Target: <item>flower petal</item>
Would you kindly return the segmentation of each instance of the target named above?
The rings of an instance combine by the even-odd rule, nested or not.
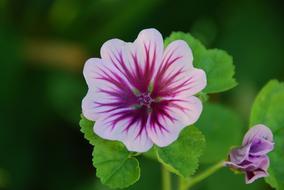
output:
[[[127,109],[122,110],[117,110],[112,113],[107,113],[96,122],[94,126],[94,132],[101,137],[105,139],[113,140],[117,140],[123,142],[123,143],[129,151],[142,152],[146,152],[152,147],[153,143],[149,138],[146,131],[147,116],[141,116],[139,112],[135,113],[137,110]]]
[[[169,96],[167,97],[184,96],[190,96],[195,94],[201,91],[206,85],[206,75],[204,71],[200,69],[193,68],[192,61],[192,54],[191,50],[187,44],[187,43],[181,40],[178,40],[171,43],[166,49],[164,54],[162,63],[155,78],[153,90],[153,96],[156,97],[162,96],[161,97]]]
[[[238,164],[236,163],[230,162],[229,161],[227,165],[228,165],[236,169],[243,171],[252,171],[256,170],[260,168],[260,169],[265,170],[267,169],[267,166],[265,165],[267,162],[268,158],[265,154],[265,156],[255,157],[249,157],[245,160]]]
[[[243,163],[241,164],[244,168],[246,171],[250,171],[255,170],[259,168],[263,169],[261,170],[266,170],[268,169],[269,159],[267,155],[263,155],[265,156],[259,156],[253,157],[255,156],[249,156],[248,160],[247,158],[247,163]]]
[[[98,115],[97,112],[96,105],[94,103],[95,99],[94,92],[95,90],[93,89],[89,89],[87,95],[83,98],[82,103],[82,111],[84,116],[88,119],[93,121],[97,120]]]
[[[248,144],[242,147],[239,147],[235,148],[230,151],[230,161],[236,164],[240,164],[241,163],[248,158],[251,145],[252,144]]]
[[[271,151],[272,151],[274,147],[274,143],[271,142],[267,140],[263,139],[255,139],[252,144],[250,151],[250,155],[254,156],[258,156],[265,155]]]
[[[251,157],[247,160],[244,160],[241,164],[237,164],[233,162],[229,161],[230,162],[225,162],[225,165],[231,168],[241,171],[245,172],[246,176],[246,184],[251,183],[257,179],[263,177],[268,176],[267,170],[269,166],[269,158],[266,156],[263,156],[259,157]]]
[[[130,51],[130,47],[129,47],[131,43],[127,43],[121,40],[117,39],[112,39],[107,41],[106,41],[101,48],[100,53],[103,60],[110,63],[112,67],[114,67],[119,74],[121,78],[123,78],[128,84],[129,85],[134,85],[135,81],[137,80],[134,76],[134,67],[135,65],[133,61],[129,58],[128,54]]]
[[[96,58],[91,58],[86,61],[84,66],[83,73],[85,79],[88,86],[88,88],[95,88],[96,84],[94,80],[96,79],[98,75],[97,74],[98,69],[99,71],[99,67],[104,65],[105,63],[102,59]]]
[[[163,40],[163,38],[161,34],[158,30],[152,28],[150,29],[146,29],[141,31],[138,36],[137,38],[134,42],[135,46],[140,49],[141,54],[142,52],[143,61],[145,65],[149,64],[149,68],[154,68],[153,69],[153,75],[154,75],[159,67],[161,63],[164,49]],[[152,69],[148,69],[150,70],[147,72],[152,71]]]
[[[246,183],[249,184],[253,182],[257,179],[259,179],[259,178],[268,176],[268,174],[267,170],[269,166],[270,162],[268,157],[266,155],[263,160],[262,158],[261,164],[260,162],[259,167],[259,168],[255,170],[251,171],[247,171],[246,174]]]
[[[83,115],[87,118],[94,121],[98,119],[100,115],[106,112],[110,112],[116,110],[127,108],[135,104],[137,99],[128,83],[119,75],[119,71],[114,67],[112,63],[100,59],[92,58],[87,61],[84,68],[84,75],[88,84],[89,88],[88,92],[82,102]]]
[[[273,142],[273,135],[270,129],[264,125],[260,124],[259,124],[249,129],[249,130],[246,134],[243,140],[243,145],[248,144],[254,141],[254,139],[258,138],[263,139],[265,139],[271,142]]]
[[[177,139],[181,130],[185,127],[194,123],[199,117],[201,113],[202,107],[201,101],[193,96],[186,99],[181,99],[163,100],[153,105],[152,109],[153,109],[149,119],[149,124],[147,127],[147,131],[149,136],[154,143],[158,146],[162,147],[166,146],[170,144]]]
[[[238,170],[243,170],[244,168],[237,164],[230,161],[225,161],[224,163],[226,167],[232,168]]]
[[[152,147],[153,143],[149,138],[146,131],[146,126],[148,117],[147,110],[139,109],[135,109],[132,105],[136,103],[136,97],[134,96],[133,103],[131,104],[132,92],[127,93],[124,88],[120,90],[106,89],[107,88],[102,89],[98,88],[96,91],[90,88],[87,94],[82,103],[83,113],[86,118],[96,121],[94,128],[94,132],[99,136],[105,139],[114,140],[118,140],[124,143],[129,151],[144,152],[148,151]]]
[[[101,55],[102,59],[106,60],[112,63],[120,72],[122,77],[125,78],[130,85],[141,92],[146,92],[150,83],[153,79],[154,73],[156,72],[157,68],[161,61],[163,53],[163,40],[161,34],[157,30],[153,29],[147,29],[140,32],[136,40],[132,43],[126,43],[118,39],[113,39],[108,41],[104,43],[101,49]]]
[[[259,170],[251,171],[246,172],[246,176],[245,178],[246,184],[250,184],[254,182],[256,180],[260,178],[268,176],[268,173],[260,169]]]

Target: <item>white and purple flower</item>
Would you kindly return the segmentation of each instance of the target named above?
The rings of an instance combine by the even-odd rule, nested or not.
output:
[[[243,140],[242,146],[232,149],[229,155],[229,161],[225,163],[228,167],[244,172],[246,175],[246,183],[248,184],[253,182],[259,178],[269,176],[267,171],[269,166],[269,158],[266,154],[273,150],[274,145],[273,140],[273,135],[270,129],[263,125],[259,124],[250,129],[246,134]]]
[[[202,102],[194,95],[201,91],[206,85],[206,76],[203,70],[194,68],[192,63],[193,59],[192,52],[190,48],[185,41],[180,40],[174,41],[165,48],[164,47],[162,35],[155,29],[145,29],[139,33],[138,37],[133,43],[129,43],[116,39],[112,39],[104,43],[101,49],[101,58],[90,58],[85,64],[83,73],[89,88],[88,92],[82,102],[83,115],[89,120],[96,121],[93,129],[96,134],[105,139],[122,141],[129,151],[144,152],[148,150],[155,144],[161,147],[167,146],[178,138],[180,132],[183,128],[196,122],[200,115],[202,110]]]

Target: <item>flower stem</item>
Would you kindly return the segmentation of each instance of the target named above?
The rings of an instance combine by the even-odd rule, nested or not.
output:
[[[201,173],[191,178],[186,179],[180,178],[180,185],[179,190],[187,190],[191,188],[193,186],[200,182],[208,177],[213,174],[224,166],[224,161],[221,161],[210,167],[208,169]]]
[[[166,167],[162,165],[162,189],[165,190],[171,190],[171,175],[169,171],[165,168]]]
[[[187,185],[187,189],[191,188],[193,186],[201,181],[205,179],[220,169],[224,166],[224,161],[221,161],[210,167],[206,170],[198,175],[192,178],[191,179],[188,183]]]
[[[187,188],[187,184],[189,180],[190,179],[186,179],[182,177],[179,177],[178,180],[179,184],[178,182],[179,188],[178,186],[179,190],[186,190]]]

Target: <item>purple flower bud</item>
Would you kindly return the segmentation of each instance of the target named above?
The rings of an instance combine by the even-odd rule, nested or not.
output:
[[[270,129],[263,125],[259,124],[251,128],[246,134],[243,140],[242,146],[235,148],[231,150],[229,156],[229,160],[225,164],[229,167],[233,169],[238,170],[245,173],[246,177],[246,183],[248,184],[253,182],[259,178],[268,176],[269,158],[266,154],[273,150],[274,145],[273,140],[273,135]]]

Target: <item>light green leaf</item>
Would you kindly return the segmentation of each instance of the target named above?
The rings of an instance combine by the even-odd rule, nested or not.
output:
[[[178,40],[182,40],[186,41],[191,48],[193,52],[194,56],[199,56],[203,53],[206,52],[206,48],[205,47],[198,39],[194,38],[191,34],[187,33],[179,32],[173,32],[170,36],[166,38],[164,42],[166,47],[168,45],[173,41]]]
[[[204,153],[201,157],[200,161],[203,163],[214,163],[226,158],[231,146],[239,144],[241,140],[243,125],[242,121],[238,115],[233,111],[226,107],[221,105],[206,103],[208,104],[204,104],[204,109],[201,116],[195,125],[195,126],[201,130],[206,137],[207,146],[204,151]]]
[[[89,141],[89,142],[91,145],[95,145],[95,143],[98,137],[94,134],[93,130],[94,122],[87,119],[82,115],[81,114],[81,119],[79,123],[79,124],[81,128],[80,132],[81,131],[84,135],[84,138]]]
[[[125,189],[130,190],[160,190],[162,189],[160,181],[161,177],[161,169],[160,164],[150,159],[147,159],[143,157],[140,157],[139,162],[141,163],[140,167],[143,172],[141,172],[141,176],[139,181],[133,185]],[[95,187],[94,185],[90,188],[87,190],[109,190],[111,189],[99,182],[96,182]],[[77,189],[80,190],[82,189]]]
[[[193,53],[193,59],[194,57],[193,63],[195,67],[203,69],[206,73],[207,77],[207,86],[203,91],[206,93],[215,93],[225,91],[230,89],[236,86],[237,84],[234,78],[235,69],[233,64],[233,60],[231,56],[223,50],[213,49],[208,50],[204,47],[200,41],[196,39],[188,33],[174,32],[169,37],[165,39],[165,45],[167,45],[171,42],[175,40],[182,40],[186,41],[191,48]]]
[[[163,164],[171,171],[175,173],[184,177],[188,177],[192,175],[198,167],[198,162],[201,155],[205,146],[205,138],[201,132],[197,128],[193,126],[188,126],[182,131],[177,141],[166,147],[162,148],[156,147],[156,151],[159,161]]]
[[[224,51],[223,50],[215,49],[210,49],[200,58],[200,62],[198,64],[197,62],[197,67],[204,69],[207,75],[207,85],[205,89],[204,90],[205,93],[214,93],[219,92],[226,91],[236,86],[237,84],[234,78],[235,68],[233,64],[233,60],[231,56]]]
[[[271,162],[269,171],[270,175],[266,180],[271,186],[279,190],[284,190],[284,172],[283,168],[284,164],[284,130],[284,83],[281,83],[275,80],[272,80],[262,89],[256,98],[252,110],[250,120],[250,127],[254,126],[254,125],[259,123],[264,124],[269,127],[272,131],[274,136],[275,146],[274,150],[269,154]]]
[[[83,116],[80,122],[81,130],[84,134],[84,136],[90,143],[90,144],[94,145],[93,156],[93,164],[96,168],[96,174],[101,180],[103,184],[107,185],[112,188],[125,188],[133,184],[138,180],[140,176],[140,172],[139,163],[137,159],[132,156],[131,152],[128,151],[123,144],[117,141],[111,141],[102,139],[94,134],[92,129],[94,124],[93,122],[86,119]]]
[[[133,184],[138,180],[140,176],[140,172],[139,163],[137,159],[130,156],[130,154],[121,143],[109,141],[101,141],[100,143],[96,144],[93,153],[93,163],[97,170],[97,176],[101,179],[102,183],[106,184],[112,188],[124,188],[129,186]]]

